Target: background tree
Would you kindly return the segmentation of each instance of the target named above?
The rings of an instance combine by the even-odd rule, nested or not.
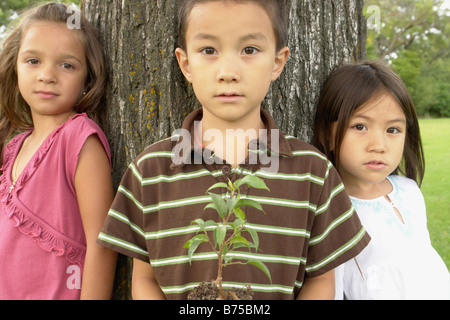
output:
[[[387,60],[405,83],[413,98],[420,116],[450,117],[450,51],[448,50],[450,42],[450,11],[443,5],[450,1],[436,0],[400,0],[396,1],[378,0],[367,0],[365,3],[366,7],[375,6],[379,7],[381,24],[379,30],[369,29],[367,40],[367,57]]]
[[[179,70],[174,53],[176,46],[176,14],[177,0],[81,0],[82,11],[99,29],[109,65],[109,82],[107,95],[108,113],[108,126],[105,130],[111,145],[114,169],[114,183],[116,187],[127,166],[146,146],[170,135],[175,129],[180,128],[185,116],[199,106],[191,87],[185,80]],[[314,110],[323,81],[335,65],[365,58],[366,23],[363,14],[363,0],[340,1],[334,0],[321,1],[299,0],[288,0],[289,10],[289,44],[291,55],[282,76],[272,85],[263,106],[273,115],[284,132],[311,142]],[[116,298],[129,298],[129,290],[131,269],[129,260],[121,256],[116,277]]]
[[[4,1],[0,1],[0,26],[4,26],[8,24],[11,18],[12,17],[13,17],[15,12],[19,11],[24,8],[28,7],[33,1],[27,0],[2,0]]]

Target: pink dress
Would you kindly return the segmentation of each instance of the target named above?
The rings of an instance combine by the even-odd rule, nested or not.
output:
[[[81,281],[86,249],[86,241],[74,186],[74,180],[79,154],[87,138],[94,134],[98,136],[109,158],[110,154],[107,138],[96,123],[83,114],[77,114],[51,133],[33,156],[13,186],[11,173],[14,161],[24,141],[32,131],[17,135],[5,146],[4,155],[3,174],[0,178],[0,299],[66,300],[79,299],[81,290]]]

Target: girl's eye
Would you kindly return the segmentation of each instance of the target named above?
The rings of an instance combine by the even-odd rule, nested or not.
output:
[[[70,63],[63,63],[62,66],[65,70],[66,69],[70,70],[75,69]]]
[[[26,59],[26,63],[31,64],[31,65],[38,64],[39,62],[39,60],[32,58],[27,60]]]
[[[388,130],[387,128],[387,132],[391,134],[397,134],[401,132],[398,128],[389,128]]]
[[[242,53],[246,55],[251,55],[256,53],[259,51],[256,48],[252,47],[247,47],[243,49]]]
[[[365,125],[361,124],[357,124],[352,127],[353,128],[359,131],[363,131],[367,129],[366,128]]]
[[[216,54],[216,50],[214,48],[208,47],[209,48],[204,48],[201,52],[206,55],[212,55]]]

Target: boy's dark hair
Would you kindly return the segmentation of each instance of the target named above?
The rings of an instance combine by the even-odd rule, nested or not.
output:
[[[241,3],[252,2],[262,7],[267,13],[272,22],[276,40],[276,50],[278,51],[287,45],[287,9],[285,0],[180,0],[178,15],[178,45],[181,49],[186,50],[186,36],[188,16],[195,5],[208,2],[217,1]],[[232,22],[232,17],[230,17],[230,22]]]
[[[314,127],[314,145],[329,158],[335,167],[339,168],[339,154],[343,139],[349,124],[350,117],[359,108],[374,98],[389,93],[398,103],[406,116],[407,128],[403,159],[399,166],[393,173],[400,173],[405,176],[416,181],[420,185],[423,179],[425,167],[425,162],[416,110],[412,99],[405,85],[396,73],[382,61],[367,61],[362,63],[349,64],[339,67],[332,71],[323,86],[316,111]]]

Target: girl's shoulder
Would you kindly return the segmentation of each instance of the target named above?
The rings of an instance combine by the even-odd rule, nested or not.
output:
[[[403,176],[395,175],[391,175],[389,176],[388,177],[389,181],[393,184],[394,188],[399,187],[400,187],[403,189],[419,189],[419,188],[416,182],[413,180],[409,178]]]
[[[86,113],[79,113],[81,114],[76,114],[69,119],[63,127],[66,127],[65,131],[75,131],[80,130],[80,128],[93,130],[103,134],[102,130],[96,122],[88,117]]]
[[[75,115],[71,118],[64,124],[53,133],[56,135],[60,135],[62,141],[68,140],[72,142],[77,141],[84,142],[89,136],[94,134],[98,136],[102,143],[107,143],[107,139],[105,134],[96,122],[89,118],[85,113]]]
[[[94,135],[98,137],[102,144],[109,158],[110,156],[110,152],[108,140],[105,134],[98,124],[87,116],[88,115],[84,113],[74,115],[65,125],[64,124],[61,128],[63,132],[58,133],[61,135],[60,143],[64,144],[69,145],[74,149],[77,154],[80,151],[86,140],[89,136]]]

